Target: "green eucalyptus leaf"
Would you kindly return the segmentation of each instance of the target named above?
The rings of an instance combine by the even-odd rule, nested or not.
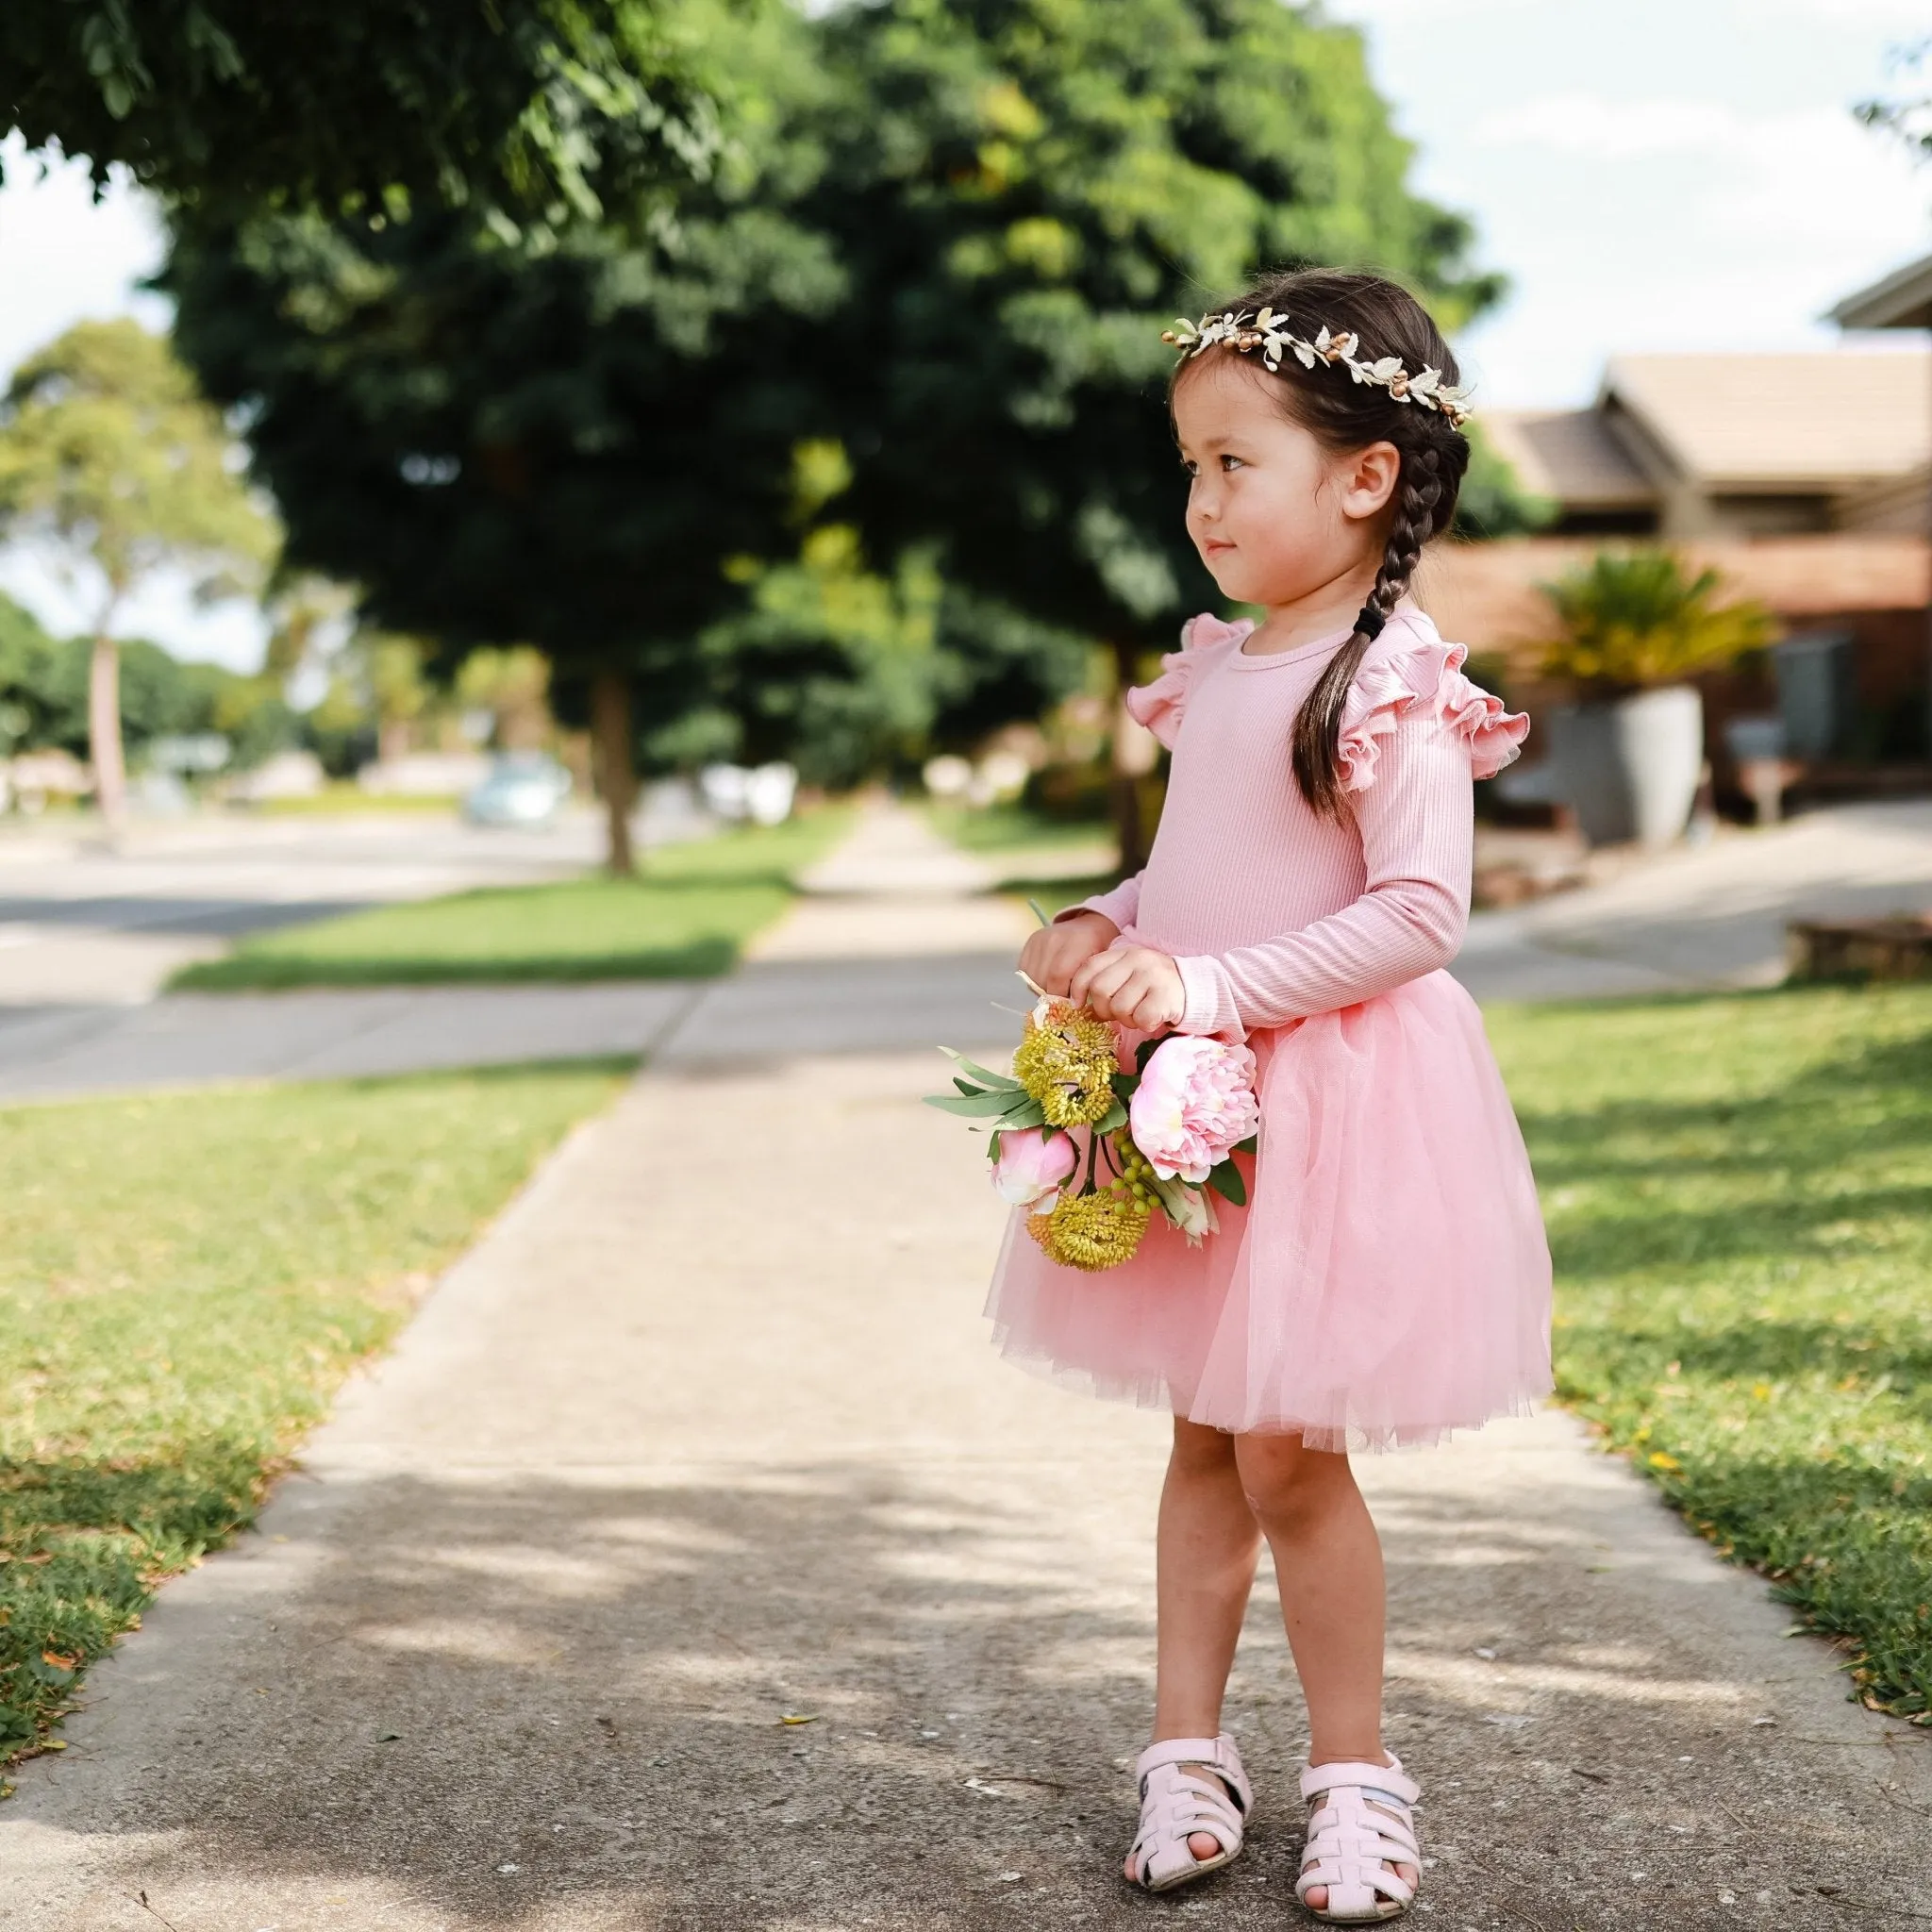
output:
[[[1004,1113],[1011,1103],[1011,1096],[1003,1092],[994,1091],[952,1095],[925,1096],[925,1103],[945,1111],[966,1117],[996,1116]]]
[[[953,1049],[942,1046],[938,1050],[951,1058],[960,1070],[973,1076],[985,1086],[1003,1089],[1018,1088],[1022,1083],[1008,1075],[994,1073],[976,1064]]]

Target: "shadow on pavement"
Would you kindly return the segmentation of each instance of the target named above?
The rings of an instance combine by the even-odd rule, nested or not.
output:
[[[656,1927],[724,1932],[863,1925],[922,1928],[1158,1924],[1176,1904],[1130,1894],[1114,1874],[1133,1824],[1126,1760],[1145,1736],[1152,1635],[1143,1534],[1153,1496],[1096,1469],[1041,1470],[1036,1505],[1007,1465],[858,1458],[824,1464],[632,1474],[294,1480],[256,1536],[167,1596],[36,1796],[60,1790],[64,1829],[88,1835],[97,1888],[74,1917],[50,1910],[36,1926],[110,1932],[138,1887],[172,1926]],[[1425,1780],[1429,1900],[1445,1924],[1545,1927],[1735,1924],[1723,1891],[1824,1924],[1830,1900],[1892,1894],[1911,1861],[1888,1817],[1855,1820],[1801,1776],[1695,1650],[1630,1639],[1608,1572],[1650,1559],[1596,1554],[1626,1501],[1611,1490],[1561,1523],[1503,1507],[1482,1521],[1407,1457],[1383,1469],[1378,1510],[1391,1541],[1391,1740]],[[1300,1923],[1290,1896],[1299,1840],[1291,1792],[1305,1725],[1263,1573],[1230,1707],[1263,1801],[1246,1858],[1184,1897],[1238,1928]],[[137,1678],[136,1734],[117,1724],[117,1692]]]

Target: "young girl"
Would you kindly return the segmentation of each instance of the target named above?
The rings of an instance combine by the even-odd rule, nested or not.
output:
[[[1412,1781],[1380,1741],[1384,1587],[1381,1551],[1347,1452],[1427,1442],[1527,1406],[1549,1389],[1549,1258],[1524,1145],[1474,1004],[1445,970],[1465,931],[1472,865],[1472,783],[1513,758],[1528,725],[1461,675],[1463,657],[1406,597],[1424,542],[1449,525],[1469,455],[1454,358],[1432,321],[1407,292],[1373,275],[1310,271],[1267,282],[1182,337],[1171,412],[1190,484],[1187,527],[1222,591],[1266,612],[1258,626],[1196,617],[1155,683],[1128,694],[1128,708],[1173,751],[1165,809],[1146,870],[1034,935],[1021,957],[1025,974],[1138,1036],[1173,1029],[1246,1041],[1257,1055],[1262,1120],[1245,1210],[1221,1207],[1221,1230],[1194,1248],[1157,1215],[1131,1261],[1099,1276],[1055,1265],[1014,1218],[988,1307],[1003,1351],[1106,1393],[1173,1408],[1174,1440],[1158,1524],[1158,1679],[1153,1744],[1140,1756],[1141,1827],[1124,1867],[1131,1883],[1162,1891],[1228,1864],[1239,1853],[1253,1794],[1220,1709],[1264,1536],[1313,1733],[1300,1790],[1310,1810],[1297,1896],[1329,1924],[1392,1919],[1412,1902],[1420,1876]]]

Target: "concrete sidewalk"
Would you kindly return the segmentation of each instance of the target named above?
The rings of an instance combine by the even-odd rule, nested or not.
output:
[[[1263,1796],[1248,1857],[1177,1903],[1130,1895],[1115,1874],[1133,1820],[1127,1764],[1146,1734],[1152,1648],[1152,1519],[1165,1431],[1159,1417],[1073,1397],[995,1360],[977,1313],[1002,1220],[957,1123],[917,1105],[939,1065],[924,1055],[796,1059],[774,1069],[652,1073],[570,1143],[431,1299],[392,1357],[352,1388],[250,1537],[165,1591],[142,1629],[94,1673],[67,1752],[28,1764],[0,1819],[0,1921],[37,1932],[544,1932],[1130,1927],[1180,1910],[1238,1928],[1291,1925],[1301,1709],[1266,1587],[1257,1593],[1229,1708]],[[1931,1877],[1932,1740],[1846,1704],[1828,1652],[1670,1519],[1648,1488],[1555,1413],[1437,1451],[1363,1463],[1391,1559],[1391,1738],[1426,1786],[1427,1922],[1452,1927],[1830,1926],[1921,1910]]]

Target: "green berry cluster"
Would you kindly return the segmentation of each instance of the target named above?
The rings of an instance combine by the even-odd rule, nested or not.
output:
[[[1113,1136],[1112,1142],[1122,1172],[1108,1184],[1118,1212],[1149,1212],[1158,1202],[1157,1178],[1150,1164],[1133,1142],[1124,1129]]]

